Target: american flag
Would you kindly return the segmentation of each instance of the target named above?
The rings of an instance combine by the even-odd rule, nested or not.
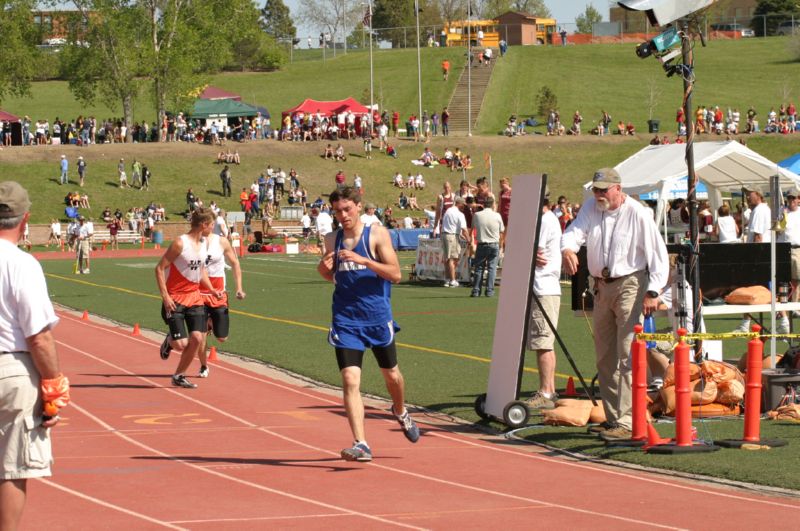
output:
[[[366,27],[370,27],[371,29],[371,20],[372,16],[371,7],[371,2],[367,7],[365,14],[362,21],[364,26]]]

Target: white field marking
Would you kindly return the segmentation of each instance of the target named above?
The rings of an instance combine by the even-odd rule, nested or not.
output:
[[[417,530],[425,530],[423,528],[389,520],[306,497],[283,491],[228,475],[210,468],[195,464],[158,450],[139,441],[119,431],[74,402],[69,404],[109,432],[133,445],[169,460],[179,463],[196,470],[263,491],[351,515],[360,517],[390,525]],[[202,406],[241,423],[308,448],[334,455],[338,454],[320,449],[280,435],[268,430],[214,407],[208,406],[201,401],[181,394],[173,389],[165,388],[166,391]],[[148,378],[139,376],[114,364],[60,341],[56,342],[61,345],[94,360],[105,364],[119,371],[136,377],[143,381],[154,385],[158,384]]]
[[[149,269],[154,268],[157,262],[152,262],[144,263],[138,262],[134,263],[126,262],[119,262],[114,264],[115,266],[131,268],[138,269]]]
[[[217,523],[240,522],[272,521],[281,520],[287,520],[291,521],[296,520],[338,517],[345,517],[350,515],[342,513],[321,513],[323,514],[305,515],[294,515],[286,516],[264,517],[236,518],[201,519],[193,520],[187,520],[171,521],[175,524],[200,524]]]
[[[469,485],[432,476],[408,471],[374,463],[369,466],[392,472],[457,488],[524,502],[542,505],[559,509],[632,523],[667,529],[679,529],[672,526],[667,526],[648,521],[629,518],[612,514],[573,507]],[[173,389],[165,388],[164,390],[202,407],[209,409],[221,415],[290,443],[330,456],[338,456],[339,454],[292,438],[254,424],[229,412],[220,409]],[[153,449],[133,439],[122,433],[114,432],[118,436],[123,438],[138,446],[191,467],[234,481],[279,494],[300,499],[304,498],[272,489],[268,487],[255,484],[186,462]],[[138,376],[134,373],[103,359],[65,343],[57,341],[61,345],[124,373],[134,376],[145,382],[156,385],[153,381],[145,377]],[[98,423],[111,431],[112,427],[84,410],[78,409]],[[349,510],[343,509],[310,499],[308,502],[348,512]],[[381,520],[377,517],[362,515],[366,517]],[[349,511],[353,514],[360,514],[353,511]],[[390,522],[396,525],[401,525],[394,522]],[[518,455],[517,451],[511,453]]]
[[[151,523],[172,529],[181,530],[187,529],[174,524],[155,519],[145,515],[130,510],[85,494],[54,482],[54,481],[42,478],[38,478],[39,481],[49,486],[65,492],[72,495],[94,503],[137,518],[144,520]]]
[[[496,452],[506,453],[530,459],[538,460],[618,476],[634,479],[649,483],[732,499],[757,503],[792,509],[800,509],[800,506],[796,506],[768,500],[718,491],[712,491],[680,483],[672,483],[638,474],[634,475],[609,469],[602,466],[570,462],[562,459],[556,459],[475,442],[469,439],[461,439],[437,432],[431,432],[429,435],[443,438],[463,444],[477,447]],[[298,389],[262,378],[251,373],[217,365],[217,369],[222,369],[249,379],[257,381],[329,404],[340,405],[339,401],[308,393]],[[65,318],[86,324],[95,328],[153,346],[154,342],[125,334],[102,326],[84,322],[67,314]],[[391,420],[368,414],[373,417],[388,423],[394,423]],[[370,466],[382,466],[374,464]]]

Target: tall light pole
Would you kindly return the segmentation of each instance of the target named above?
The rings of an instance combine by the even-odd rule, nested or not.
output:
[[[373,56],[372,16],[373,12],[372,4],[372,0],[368,0],[368,10],[366,18],[368,22],[369,52],[370,74],[370,108],[369,117],[370,133],[372,133],[374,126],[374,79]]]
[[[472,111],[471,90],[471,76],[472,62],[471,37],[471,0],[467,0],[467,18],[468,56],[467,60],[468,80],[468,120],[467,118],[468,131],[467,136],[472,137],[471,128],[471,115]]]
[[[421,126],[422,114],[422,96],[421,73],[420,39],[419,20],[419,4],[418,0],[415,0],[414,5],[415,10],[416,26],[417,61],[418,73],[418,113],[417,117]]]

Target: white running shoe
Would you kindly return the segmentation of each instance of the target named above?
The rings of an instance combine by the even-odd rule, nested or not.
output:
[[[776,326],[776,332],[779,334],[790,334],[790,323],[787,317],[782,317],[778,322]]]
[[[748,333],[752,330],[750,330],[751,324],[750,319],[743,319],[739,325],[732,331],[735,333]]]
[[[460,286],[459,282],[456,280],[452,280],[450,283],[450,287],[452,287],[456,288]]]

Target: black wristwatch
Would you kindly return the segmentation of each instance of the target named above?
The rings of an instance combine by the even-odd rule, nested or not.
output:
[[[658,292],[650,290],[649,289],[646,293],[646,296],[652,298],[658,298],[659,295]]]

